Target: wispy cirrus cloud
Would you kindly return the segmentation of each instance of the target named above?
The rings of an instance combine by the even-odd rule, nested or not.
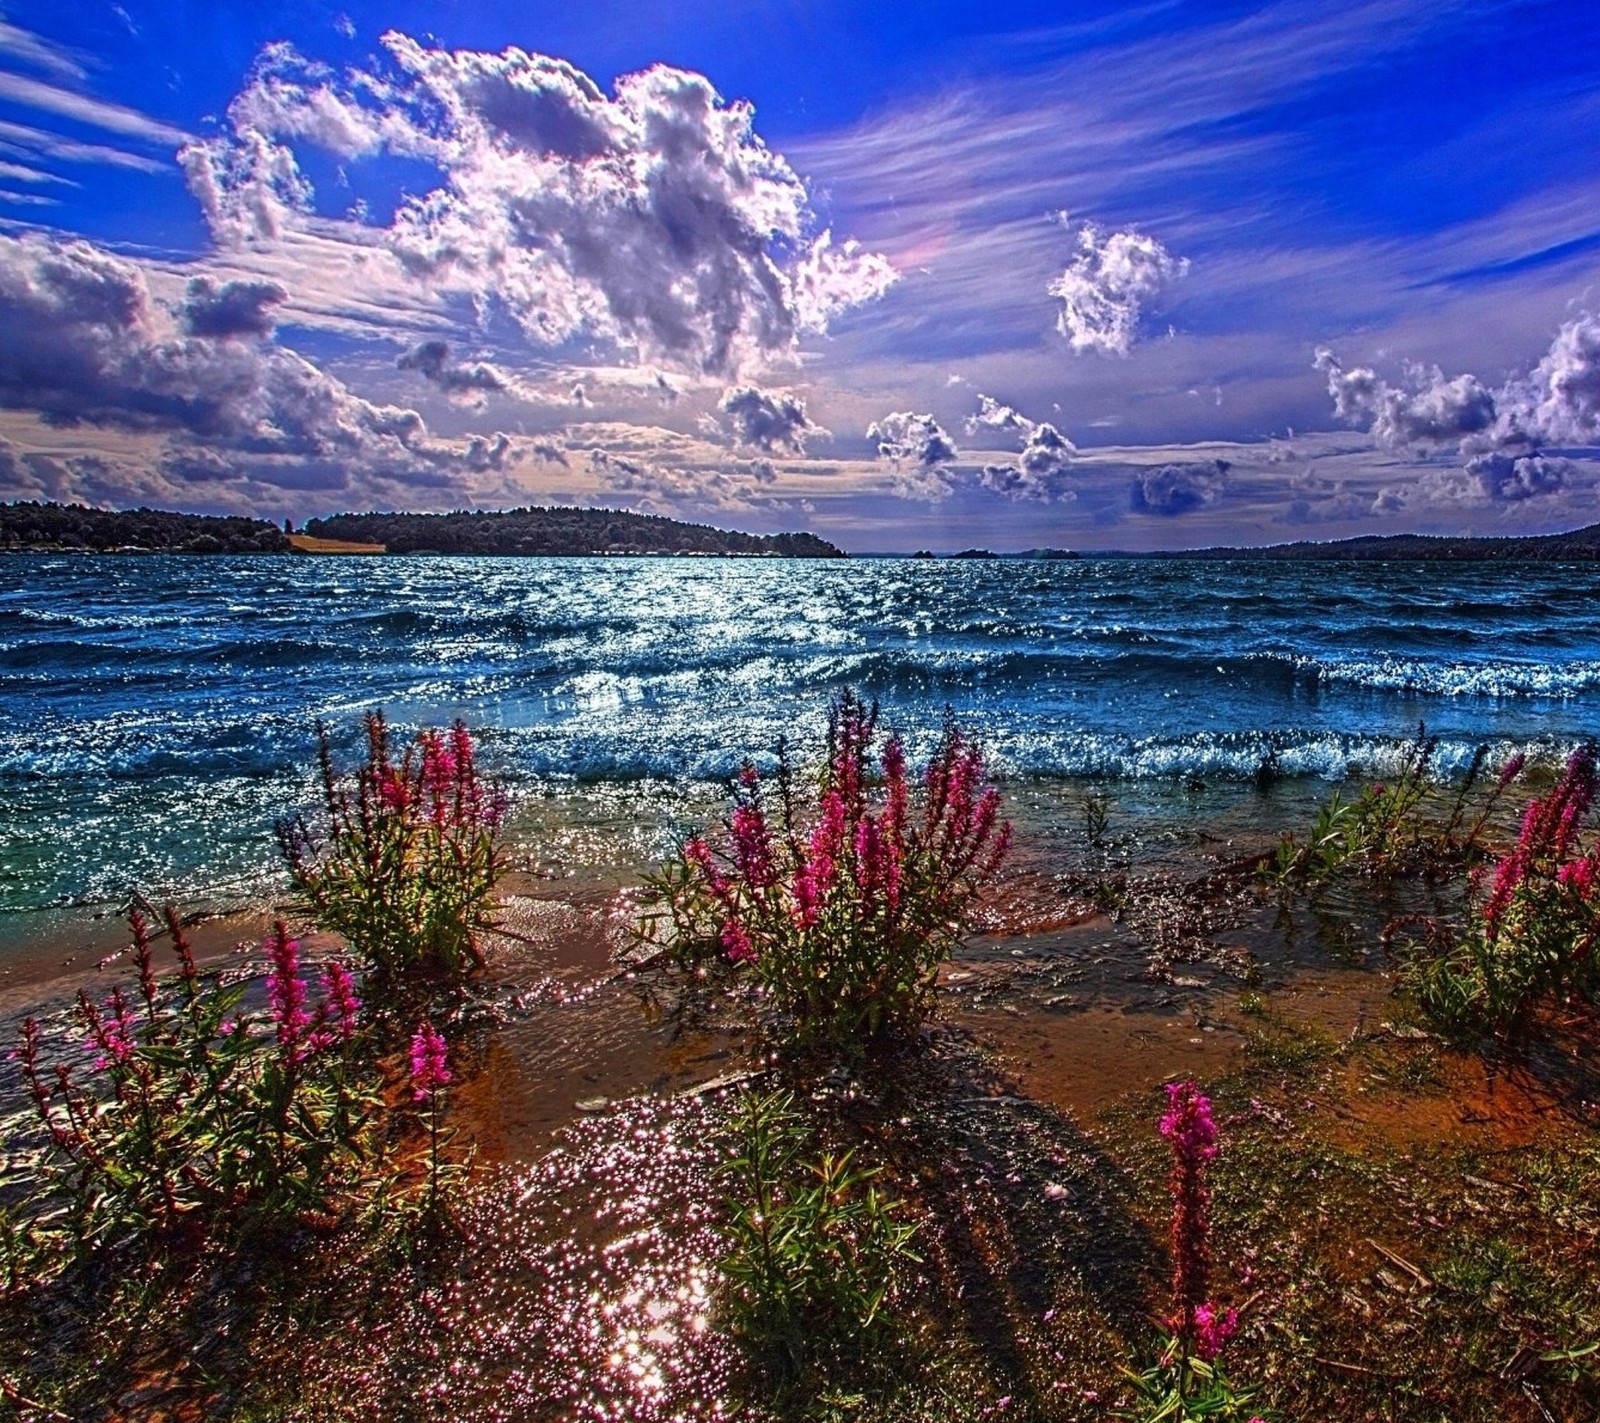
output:
[[[92,127],[151,144],[175,148],[189,140],[190,135],[183,130],[155,119],[134,109],[29,77],[0,70],[0,98],[20,106],[49,113]]]

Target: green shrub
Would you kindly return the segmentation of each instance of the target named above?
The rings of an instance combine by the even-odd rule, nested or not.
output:
[[[893,1337],[890,1304],[898,1272],[918,1259],[911,1246],[916,1226],[898,1220],[900,1205],[883,1197],[873,1182],[877,1171],[856,1166],[852,1152],[811,1154],[811,1140],[790,1093],[776,1092],[746,1097],[731,1127],[732,1153],[718,1173],[728,1197],[727,1249],[717,1264],[724,1285],[719,1297],[727,1326],[750,1353],[754,1362],[784,1384],[808,1375],[858,1371]]]

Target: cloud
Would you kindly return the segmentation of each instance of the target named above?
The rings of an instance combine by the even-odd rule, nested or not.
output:
[[[1408,367],[1408,386],[1394,388],[1369,367],[1344,368],[1329,348],[1318,348],[1312,365],[1325,375],[1338,417],[1357,423],[1370,420],[1373,437],[1386,448],[1453,444],[1492,425],[1496,416],[1495,396],[1470,373],[1446,379],[1439,368]]]
[[[1542,439],[1552,442],[1588,443],[1600,435],[1600,319],[1586,312],[1562,326],[1532,377],[1533,410],[1525,418]]]
[[[975,435],[983,428],[1031,430],[1033,426],[1032,422],[1011,407],[986,394],[978,394],[980,408],[977,414],[967,417],[964,425],[968,436]]]
[[[100,164],[159,174],[170,171],[170,162],[97,144],[79,142],[29,126],[0,120],[0,152],[26,158],[53,158],[61,161]]]
[[[275,309],[289,299],[285,289],[273,281],[228,281],[218,284],[203,276],[189,281],[185,302],[180,313],[184,329],[192,336],[224,339],[230,337],[264,337],[271,334],[275,325]]]
[[[398,369],[416,372],[435,385],[456,403],[480,409],[486,405],[488,394],[515,392],[520,388],[516,379],[492,364],[480,361],[452,365],[450,344],[442,339],[431,339],[419,343],[401,356],[396,363]]]
[[[1142,309],[1189,269],[1187,259],[1174,258],[1157,239],[1133,231],[1117,232],[1101,239],[1096,227],[1086,224],[1079,232],[1079,253],[1048,289],[1063,304],[1056,325],[1077,352],[1095,350],[1126,357],[1137,340]]]
[[[959,458],[959,449],[931,414],[919,414],[907,411],[888,414],[868,427],[865,437],[875,443],[878,456],[899,465],[909,464],[925,470],[934,470]]]
[[[806,440],[809,436],[826,433],[808,419],[805,402],[799,397],[785,391],[765,391],[750,384],[727,389],[717,407],[726,418],[725,423],[736,443],[770,452],[784,447],[798,454],[804,454]]]
[[[1131,507],[1137,512],[1167,517],[1184,515],[1217,502],[1223,495],[1230,463],[1225,460],[1217,459],[1212,461],[1168,464],[1140,475],[1131,487]]]
[[[45,425],[137,432],[166,439],[160,465],[167,480],[216,484],[232,474],[278,490],[439,489],[461,474],[504,469],[523,453],[507,435],[475,436],[463,443],[432,438],[416,411],[367,401],[271,337],[272,316],[284,293],[271,283],[191,280],[181,301],[165,303],[152,297],[143,268],[88,244],[31,235],[0,238],[0,407],[34,412]]]
[[[83,65],[71,51],[0,19],[0,51],[8,60],[21,62],[34,68],[51,72],[59,78],[82,81],[88,75]]]
[[[979,412],[966,420],[965,427],[969,434],[976,434],[983,428],[1018,430],[1024,443],[1016,460],[1013,464],[988,464],[981,470],[979,481],[984,488],[1018,499],[1063,500],[1076,497],[1064,484],[1077,451],[1073,443],[1051,423],[1034,421],[988,395],[979,394]]]
[[[1465,467],[1483,496],[1497,503],[1514,503],[1565,489],[1577,467],[1572,460],[1540,453],[1550,445],[1590,443],[1600,436],[1600,320],[1586,312],[1562,325],[1535,369],[1491,391],[1470,373],[1447,380],[1438,368],[1409,367],[1407,387],[1392,387],[1370,367],[1345,368],[1329,348],[1318,348],[1313,366],[1325,375],[1338,415],[1357,424],[1367,423],[1377,443],[1389,448],[1456,445]]]
[[[190,136],[182,130],[155,120],[134,110],[22,76],[0,71],[0,99],[20,106],[47,111],[80,123],[146,142],[174,147],[187,141]]]
[[[1467,461],[1466,470],[1478,483],[1484,495],[1498,503],[1516,503],[1526,499],[1561,492],[1578,467],[1569,459],[1532,455],[1516,456],[1504,453],[1492,452],[1475,456]]]
[[[785,501],[771,498],[770,490],[777,480],[776,468],[768,460],[737,460],[726,466],[685,467],[654,461],[639,461],[601,448],[588,451],[588,467],[611,497],[619,495],[633,507],[658,511],[678,511],[695,507],[744,510],[782,506]]]
[[[703,375],[725,375],[793,356],[802,335],[821,331],[843,311],[879,296],[896,278],[886,259],[818,230],[805,186],[786,160],[759,139],[748,103],[726,103],[699,74],[659,65],[617,80],[611,97],[566,61],[511,48],[499,54],[431,48],[392,32],[382,39],[393,62],[384,72],[351,72],[340,78],[278,44],[264,52],[246,88],[231,104],[225,131],[183,149],[184,170],[218,240],[230,244],[269,243],[313,221],[314,196],[291,145],[313,143],[351,163],[383,153],[425,160],[441,173],[438,187],[402,203],[387,227],[351,236],[384,242],[416,282],[472,303],[481,315],[505,313],[537,344],[557,347],[581,337],[607,342],[636,358]]]

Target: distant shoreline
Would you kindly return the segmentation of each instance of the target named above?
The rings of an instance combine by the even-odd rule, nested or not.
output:
[[[292,554],[325,556],[862,558],[931,561],[1021,561],[1146,560],[1262,562],[1600,562],[1600,523],[1564,533],[1491,537],[1401,534],[1265,545],[1156,550],[1037,548],[1007,553],[972,547],[949,553],[868,551],[851,555],[811,532],[752,534],[626,511],[569,507],[533,507],[501,511],[342,514],[309,520],[298,531],[263,520],[143,509],[114,512],[77,505],[19,502],[0,505],[0,552],[69,555],[93,553],[132,556],[159,554]]]

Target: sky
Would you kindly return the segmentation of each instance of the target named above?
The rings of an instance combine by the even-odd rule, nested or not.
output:
[[[1600,8],[1436,0],[885,5],[824,0],[589,0],[581,6],[475,0],[237,3],[233,0],[0,0],[0,496],[295,519],[346,510],[500,508],[547,503],[629,508],[756,532],[809,528],[851,551],[1176,548],[1388,533],[1520,534],[1600,522]]]

